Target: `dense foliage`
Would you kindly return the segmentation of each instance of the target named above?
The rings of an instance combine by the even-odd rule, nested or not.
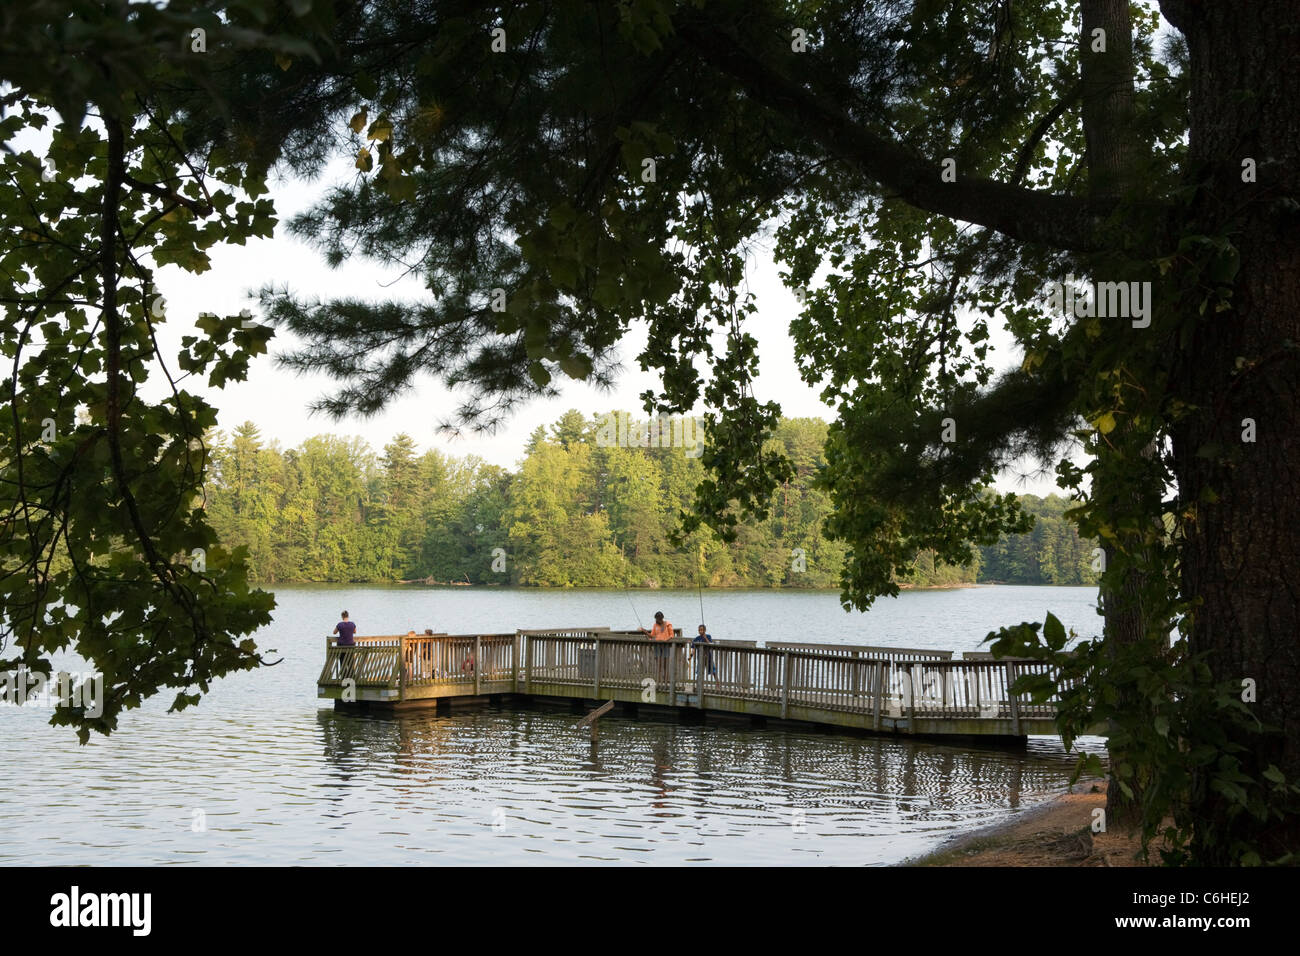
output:
[[[510,472],[471,457],[454,458],[433,450],[418,453],[411,436],[399,434],[378,453],[360,439],[318,435],[289,450],[264,441],[254,423],[246,423],[213,444],[214,468],[206,497],[209,520],[227,547],[246,547],[251,575],[260,582],[378,582],[418,580],[553,587],[835,587],[845,558],[844,544],[826,538],[822,527],[831,505],[816,481],[828,425],[817,419],[783,419],[772,440],[795,462],[795,476],[773,494],[767,518],[742,520],[731,543],[698,529],[678,548],[670,538],[680,513],[692,511],[694,490],[704,473],[698,456],[681,447],[610,447],[599,440],[600,422],[571,411],[549,428],[535,433],[518,468]],[[1008,537],[982,549],[970,566],[947,565],[923,551],[900,581],[902,587],[944,586],[993,580],[1021,584],[1094,584],[1093,542],[1082,541],[1062,515],[1069,502],[1024,496],[1022,505],[1038,519],[1033,532]]]
[[[216,246],[270,236],[276,221],[267,194],[265,166],[229,150],[194,145],[185,118],[170,106],[167,90],[205,89],[212,110],[212,78],[242,54],[285,59],[312,52],[302,36],[324,25],[306,8],[284,25],[296,38],[268,29],[269,4],[249,3],[220,15],[198,3],[56,3],[5,4],[0,16],[0,351],[4,359],[0,422],[0,670],[50,675],[53,654],[74,649],[104,680],[103,706],[88,710],[72,694],[54,710],[51,723],[75,726],[81,740],[114,729],[121,711],[168,690],[174,711],[196,703],[215,678],[265,662],[250,634],[270,621],[271,595],[249,589],[241,554],[222,547],[199,506],[207,455],[202,436],[217,422],[214,408],[186,386],[188,376],[217,388],[245,378],[251,358],[264,352],[272,330],[244,315],[184,316],[197,327],[171,355],[160,350],[156,329],[170,318],[155,276],[161,266],[203,273]]]

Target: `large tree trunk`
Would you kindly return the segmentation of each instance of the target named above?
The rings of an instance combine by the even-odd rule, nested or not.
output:
[[[1083,127],[1086,143],[1090,198],[1111,199],[1134,194],[1140,186],[1136,159],[1147,150],[1136,138],[1132,24],[1127,0],[1085,0],[1081,7],[1080,46]],[[1140,532],[1120,531],[1119,544],[1105,543],[1106,568],[1101,584],[1105,647],[1112,662],[1148,638],[1150,611],[1142,599],[1149,578],[1141,563],[1150,553]],[[1118,449],[1103,443],[1098,449],[1098,466],[1092,478],[1092,496],[1118,530],[1126,527],[1125,516],[1159,514],[1162,488],[1158,480],[1152,484],[1135,474],[1134,441],[1146,446],[1141,428],[1151,429],[1151,423],[1136,425],[1127,417],[1113,436]],[[1141,798],[1140,782],[1129,777],[1134,793],[1128,797],[1116,781],[1137,765],[1118,736],[1112,732],[1109,749],[1112,776],[1107,791],[1107,814],[1110,823],[1130,827],[1138,822]],[[1117,281],[1114,257],[1097,256],[1092,267],[1093,281]],[[1141,712],[1145,705],[1128,684],[1120,687],[1117,705],[1129,712]],[[1092,41],[1096,30],[1104,32],[1105,48],[1098,51]]]
[[[1229,310],[1215,314],[1212,307],[1198,324],[1179,370],[1178,391],[1196,402],[1198,413],[1174,430],[1175,465],[1183,507],[1195,511],[1187,530],[1182,571],[1185,594],[1202,600],[1191,633],[1191,651],[1209,653],[1213,675],[1222,680],[1255,682],[1257,717],[1281,730],[1273,735],[1237,734],[1247,750],[1244,771],[1255,779],[1273,763],[1293,782],[1300,780],[1300,419],[1297,406],[1300,377],[1300,220],[1295,207],[1300,175],[1300,34],[1294,0],[1252,0],[1248,3],[1186,2],[1165,3],[1166,13],[1187,37],[1191,55],[1190,175],[1209,180],[1196,213],[1197,230],[1212,235],[1226,231],[1242,255]],[[1198,863],[1233,863],[1226,839],[1240,839],[1266,859],[1300,849],[1300,815],[1265,827],[1246,819],[1227,831],[1225,797],[1210,790],[1204,777],[1194,782],[1193,811],[1199,825],[1194,847]],[[1257,163],[1258,183],[1242,182],[1243,161]],[[1244,419],[1255,421],[1257,441],[1243,442]]]

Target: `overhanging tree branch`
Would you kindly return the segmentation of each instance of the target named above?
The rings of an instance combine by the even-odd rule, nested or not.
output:
[[[841,109],[785,75],[771,63],[747,48],[731,29],[693,19],[678,23],[678,35],[710,64],[737,80],[753,99],[785,115],[802,117],[809,136],[815,138],[827,151],[915,207],[957,220],[981,225],[1023,242],[1080,252],[1100,251],[1105,244],[1098,225],[1116,207],[1113,201],[1095,201],[1038,191],[984,178],[958,176],[956,182],[943,182],[941,166],[904,145],[865,128]]]
[[[1081,82],[1076,84],[1061,97],[1048,112],[1040,118],[1021,147],[1012,175],[1012,183],[1018,185],[1028,171],[1035,151],[1051,128],[1070,107],[1080,98],[1083,88]]]

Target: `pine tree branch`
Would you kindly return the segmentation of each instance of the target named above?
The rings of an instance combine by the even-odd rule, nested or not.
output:
[[[957,220],[981,225],[1020,241],[1065,250],[1092,252],[1106,247],[1098,225],[1115,207],[1114,201],[1095,201],[1024,188],[985,178],[959,176],[955,182],[943,182],[941,165],[892,139],[873,132],[849,116],[841,107],[786,76],[778,67],[744,45],[733,29],[696,16],[678,23],[678,35],[708,63],[737,80],[754,100],[786,116],[797,117],[810,136],[835,156],[917,208]],[[1158,204],[1151,214],[1164,215],[1167,207]]]

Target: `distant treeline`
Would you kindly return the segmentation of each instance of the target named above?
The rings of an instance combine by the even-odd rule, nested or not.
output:
[[[254,579],[259,582],[388,582],[418,580],[555,587],[836,587],[846,547],[825,537],[821,527],[830,502],[813,484],[828,426],[817,418],[783,420],[775,436],[795,465],[797,476],[774,494],[767,519],[743,523],[736,541],[725,545],[710,533],[696,532],[677,548],[668,539],[680,511],[689,510],[702,470],[697,451],[674,440],[687,432],[665,430],[653,447],[640,447],[620,428],[612,441],[608,419],[588,419],[571,410],[552,426],[534,431],[518,469],[509,471],[472,456],[457,459],[434,451],[419,453],[411,436],[398,435],[378,453],[361,439],[321,435],[288,450],[263,441],[256,425],[249,422],[213,442],[214,469],[206,491],[210,519],[226,547],[247,546]],[[1092,584],[1092,542],[1082,541],[1061,514],[1069,504],[1061,498],[1024,496],[1025,508],[1038,516],[1035,530],[981,549],[972,567],[947,566],[922,553],[902,586],[939,586],[992,581],[1031,584]]]

